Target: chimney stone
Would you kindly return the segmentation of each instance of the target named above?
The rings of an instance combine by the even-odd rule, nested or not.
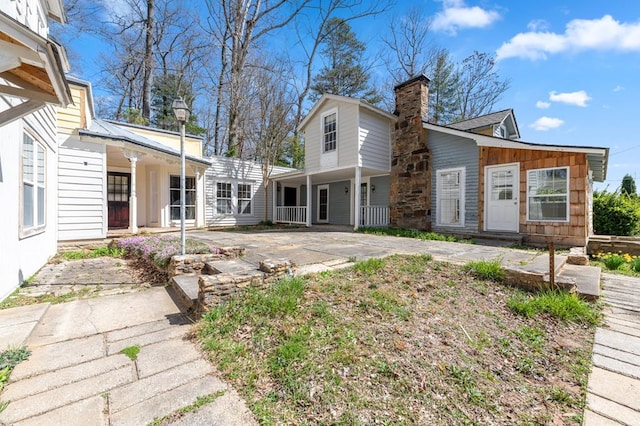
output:
[[[394,227],[427,230],[431,230],[431,154],[427,147],[426,131],[423,127],[423,119],[427,120],[428,110],[428,87],[429,79],[423,74],[398,85],[394,88],[396,103],[396,114],[398,118],[393,135],[392,146],[392,157],[390,179],[390,226]]]

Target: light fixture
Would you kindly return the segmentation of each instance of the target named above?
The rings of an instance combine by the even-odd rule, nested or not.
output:
[[[375,185],[371,185],[371,191],[374,192],[375,192]]]
[[[184,148],[185,134],[185,123],[189,120],[190,111],[185,101],[180,96],[172,102],[172,108],[177,121],[179,122],[180,134],[180,233],[181,255],[185,256],[186,252],[185,205],[186,192],[185,187],[185,152]]]
[[[349,191],[349,187],[347,186],[345,186],[345,189],[344,190],[346,195]]]

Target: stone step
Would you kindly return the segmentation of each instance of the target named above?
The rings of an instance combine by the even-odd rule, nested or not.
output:
[[[549,274],[549,254],[545,253],[537,257],[529,263],[520,267],[522,270],[533,273],[542,274]],[[567,260],[567,256],[563,255],[554,255],[555,267],[555,275],[557,276],[565,265]]]
[[[599,267],[565,264],[560,272],[558,276],[562,278],[569,278],[575,280],[578,294],[582,297],[588,300],[597,300],[600,296],[601,269]]]
[[[203,274],[214,275],[212,274],[229,273],[234,273],[250,271],[254,271],[258,268],[256,266],[242,259],[232,259],[226,260],[227,259],[213,262],[206,262],[205,267],[203,270]]]
[[[171,285],[174,290],[187,310],[192,310],[196,304],[198,299],[199,287],[198,281],[199,279],[199,275],[184,274],[186,275],[177,275],[171,278]]]

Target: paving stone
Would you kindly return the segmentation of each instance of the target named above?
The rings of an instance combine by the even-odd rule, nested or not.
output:
[[[126,347],[138,345],[138,346],[143,347],[163,341],[175,339],[180,340],[186,336],[191,327],[190,325],[174,325],[169,328],[146,334],[128,338],[107,344],[107,354],[109,355],[117,353]]]
[[[625,362],[621,360],[598,354],[593,354],[592,360],[594,366],[600,367],[607,370],[619,373],[631,378],[640,379],[640,366]]]
[[[582,426],[624,426],[623,424],[600,415],[588,409],[584,413]]]
[[[613,348],[605,346],[599,344],[595,344],[593,350],[593,354],[598,354],[624,362],[636,366],[640,366],[640,355],[631,353],[624,350],[624,348]]]
[[[156,418],[167,415],[180,408],[193,404],[198,397],[214,394],[220,390],[218,381],[211,380],[211,376],[206,376],[169,391],[151,398],[113,414],[110,417],[110,426],[134,426],[147,424]]]
[[[258,423],[248,409],[243,401],[236,392],[230,390],[212,402],[202,407],[196,411],[187,413],[175,421],[168,424],[167,426],[249,426],[258,425]]]
[[[631,336],[627,334],[609,329],[599,328],[596,330],[594,342],[597,344],[614,348],[624,348],[625,351],[635,354],[640,355],[640,337]]]
[[[4,411],[0,413],[0,423],[13,424],[18,421],[49,412],[53,410],[78,401],[107,392],[116,387],[131,382],[135,379],[135,372],[132,363],[131,365],[80,381],[53,389],[36,395],[11,402],[8,407]]]
[[[105,353],[105,348],[103,336],[98,335],[93,335],[88,337],[75,339],[52,344],[44,346],[39,346],[33,347],[29,345],[32,350],[30,357],[25,361],[17,365],[12,372],[11,377],[11,381],[17,381],[27,377],[37,375],[94,360],[103,357]]]
[[[637,425],[640,417],[640,412],[639,412],[624,405],[588,392],[586,400],[586,405],[589,410],[600,415],[600,417],[604,417],[610,419],[615,419],[615,421],[620,423],[612,423],[614,424]],[[585,421],[584,426],[600,426],[601,423],[593,422],[589,424]]]
[[[0,310],[0,352],[13,346],[13,348],[23,346],[25,342],[36,326],[38,322],[50,305],[46,303],[8,309]]]
[[[638,412],[636,419],[640,418],[640,381],[625,376],[621,374],[605,370],[598,367],[594,367],[589,377],[588,384],[588,392],[609,400],[616,402]],[[598,409],[593,411],[599,412]]]
[[[140,350],[136,363],[137,363],[139,378],[147,377],[169,369],[185,363],[199,359],[201,355],[192,343],[188,341],[178,340],[173,340],[165,341],[146,346]]]
[[[49,426],[54,425],[77,426],[108,426],[108,421],[106,411],[106,399],[101,396],[96,396],[91,398],[79,401],[48,412],[40,416],[32,417],[14,424],[14,426]]]
[[[179,387],[187,383],[205,376],[211,381],[211,385],[215,385],[217,391],[226,389],[226,385],[216,377],[211,375],[214,371],[211,365],[202,359],[200,359],[180,365],[176,367],[145,378],[115,389],[109,393],[109,410],[113,414]]]
[[[102,374],[131,365],[132,361],[122,354],[102,358],[65,368],[57,369],[48,373],[42,374],[14,382],[14,376],[12,375],[12,381],[10,385],[5,388],[2,394],[2,399],[15,400],[30,396],[82,380]]]
[[[607,325],[610,330],[633,336],[640,338],[640,327],[631,323],[627,321],[617,322],[612,321],[609,319],[607,319]]]
[[[109,343],[131,338],[132,337],[140,336],[162,330],[165,330],[172,327],[172,323],[167,318],[159,320],[147,322],[140,324],[116,330],[105,333],[106,341]],[[185,317],[182,324],[187,324],[191,322]]]

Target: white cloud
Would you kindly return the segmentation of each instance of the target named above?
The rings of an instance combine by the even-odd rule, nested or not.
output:
[[[619,92],[625,89],[624,88],[624,87],[620,85],[616,85],[613,89],[614,92]]]
[[[588,101],[592,99],[584,90],[574,92],[566,93],[558,93],[554,91],[549,93],[549,99],[554,102],[558,102],[582,107],[586,107]]]
[[[560,119],[543,116],[528,126],[535,130],[542,131],[546,131],[557,128],[564,124],[564,121]]]
[[[640,51],[640,22],[631,24],[618,22],[610,15],[606,15],[601,18],[589,20],[581,19],[574,19],[568,23],[563,34],[537,30],[517,34],[510,41],[503,43],[496,53],[497,60],[513,57],[527,58],[533,60],[546,59],[548,55],[568,51],[601,50],[632,51]]]
[[[435,31],[440,31],[455,34],[459,29],[472,28],[483,28],[488,26],[500,18],[500,14],[495,11],[489,11],[477,6],[467,7],[463,0],[443,0],[443,10],[437,13],[432,21],[431,28]]]
[[[547,31],[549,28],[549,22],[545,20],[541,19],[530,21],[527,25],[528,30],[533,32],[542,31]]]
[[[551,105],[549,102],[539,101],[536,102],[536,107],[540,109],[548,109]]]

